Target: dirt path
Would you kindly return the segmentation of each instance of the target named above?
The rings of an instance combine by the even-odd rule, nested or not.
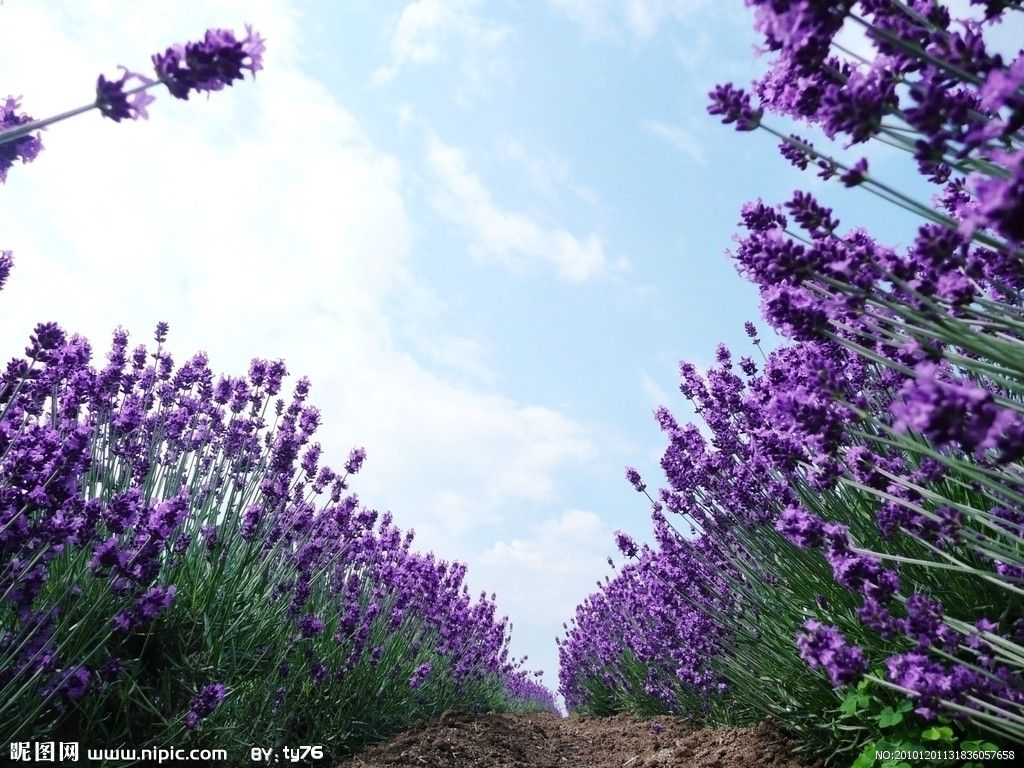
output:
[[[623,716],[611,718],[557,717],[545,715],[518,716],[499,714],[478,715],[447,712],[435,721],[419,725],[345,763],[342,768],[798,768],[809,765],[792,757],[792,743],[766,724],[753,728],[720,728],[695,730],[669,718],[657,718],[642,722]]]

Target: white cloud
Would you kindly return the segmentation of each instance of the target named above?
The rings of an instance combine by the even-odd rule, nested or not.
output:
[[[572,282],[582,282],[602,275],[608,267],[602,239],[593,233],[580,237],[557,225],[547,226],[525,213],[506,210],[499,206],[477,176],[470,171],[463,150],[430,137],[426,160],[440,186],[432,201],[440,213],[462,229],[470,241],[472,253],[480,260],[497,262],[517,272],[538,265],[554,268],[559,277]]]
[[[583,27],[586,34],[593,37],[604,37],[613,33],[608,0],[549,0],[550,4],[563,13],[567,18]]]
[[[0,29],[0,81],[15,85],[34,115],[46,115],[89,100],[96,71],[113,73],[116,63],[142,68],[152,51],[200,35],[207,26],[252,23],[268,38],[267,63],[255,81],[185,103],[160,93],[149,122],[115,124],[92,113],[52,127],[44,137],[45,149],[33,165],[12,168],[8,184],[0,188],[2,246],[15,250],[15,270],[0,297],[0,356],[18,353],[35,322],[51,319],[93,340],[95,358],[102,360],[111,329],[123,324],[135,342],[147,340],[158,319],[171,324],[170,346],[178,359],[205,348],[215,369],[239,374],[252,357],[284,357],[295,374],[308,374],[325,423],[320,436],[329,460],[340,463],[352,445],[366,445],[369,461],[352,486],[368,503],[393,509],[400,524],[420,531],[420,544],[446,558],[471,559],[485,530],[515,514],[524,520],[559,496],[559,474],[594,455],[593,439],[582,426],[549,408],[517,402],[478,385],[487,375],[487,343],[468,335],[439,335],[438,322],[446,309],[414,273],[414,235],[405,206],[402,165],[375,146],[340,102],[293,63],[304,41],[289,3],[228,0],[178,3],[173,14],[156,5],[69,2],[6,4]],[[478,380],[467,385],[421,363],[398,340],[409,337],[406,326],[420,325],[447,355],[443,368],[462,368]],[[563,266],[571,275],[593,271],[586,243],[574,263],[571,243]],[[561,235],[539,229],[533,237],[549,249]],[[470,576],[475,587],[493,589],[486,578]],[[47,67],[36,66],[40,48],[47,50]]]
[[[692,132],[680,126],[649,119],[643,121],[644,127],[651,133],[666,140],[673,146],[697,164],[706,165],[706,157],[704,147]]]
[[[461,67],[471,86],[479,87],[487,75],[504,72],[506,66],[500,55],[500,49],[513,30],[508,25],[486,20],[480,16],[481,0],[416,0],[407,4],[399,14],[390,34],[391,63],[376,69],[373,79],[376,84],[384,83],[396,77],[403,69],[423,65],[443,59],[456,51],[461,57]]]
[[[498,143],[498,151],[506,159],[523,169],[532,187],[546,197],[554,197],[567,184],[569,177],[569,165],[565,158],[557,156],[552,153],[534,150],[528,150],[518,140],[505,136]]]
[[[509,136],[503,136],[497,143],[497,152],[501,158],[521,169],[530,185],[537,193],[551,200],[561,199],[565,191],[571,192],[575,197],[591,206],[599,205],[600,199],[596,191],[591,187],[571,180],[570,165],[565,157],[546,149],[535,147],[528,148],[518,140]]]
[[[623,30],[636,40],[646,40],[655,36],[666,22],[689,24],[700,17],[701,12],[711,4],[708,0],[547,0],[551,5],[582,27],[585,33],[592,37],[618,37]]]
[[[514,580],[515,588],[505,590],[508,597],[502,603],[524,622],[541,622],[553,616],[570,617],[581,599],[596,588],[595,581],[609,571],[605,560],[615,550],[611,532],[596,513],[577,509],[568,509],[559,517],[547,519],[536,525],[529,536],[496,542],[479,556],[477,571],[494,574],[495,578]]]
[[[621,560],[615,549],[612,529],[595,513],[578,509],[567,509],[559,516],[546,519],[524,529],[521,536],[500,540],[470,560],[470,582],[477,576],[497,586],[499,607],[514,618],[520,652],[528,652],[530,656],[528,667],[546,669],[545,683],[557,689],[558,652],[553,639],[563,633],[561,625],[572,617],[578,604],[597,588],[597,582],[615,574],[607,564],[608,555]],[[638,533],[647,531],[647,521],[642,515],[637,518]]]

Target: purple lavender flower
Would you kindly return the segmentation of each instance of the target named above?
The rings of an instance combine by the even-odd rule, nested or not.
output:
[[[848,187],[852,187],[860,185],[865,180],[865,176],[868,169],[868,162],[866,158],[862,158],[858,161],[839,177],[843,184]]]
[[[110,624],[111,628],[115,634],[124,634],[132,630],[137,624],[136,619],[128,611],[120,611],[111,619]]]
[[[786,227],[787,221],[777,208],[768,206],[759,199],[758,200],[745,203],[741,208],[741,225],[755,232],[767,232],[771,230],[782,229]],[[757,335],[755,327],[750,321],[746,321],[744,329],[753,341]]]
[[[615,534],[616,544],[621,553],[628,558],[632,558],[636,556],[638,551],[638,547],[634,539],[624,532],[616,530]]]
[[[5,183],[8,171],[13,165],[15,161],[20,160],[23,164],[30,162],[35,159],[42,147],[41,141],[38,135],[26,135],[10,141],[3,141],[3,133],[33,122],[33,118],[23,113],[18,115],[21,100],[9,96],[0,103],[0,149],[0,183]]]
[[[246,24],[246,36],[238,41],[229,29],[209,29],[201,41],[173,46],[161,54],[155,54],[152,59],[159,80],[165,84],[172,95],[181,99],[187,99],[190,93],[203,91],[210,92],[219,90],[243,78],[243,69],[253,74],[262,68],[262,55],[265,49],[263,39]]]
[[[852,143],[862,143],[878,133],[882,115],[896,107],[897,101],[895,93],[896,81],[892,73],[882,68],[866,73],[856,70],[850,73],[842,85],[833,84],[823,89],[820,113],[826,135],[832,138],[841,132],[851,136]]]
[[[801,170],[806,170],[811,160],[814,159],[813,146],[810,142],[794,134],[790,134],[789,141],[783,140],[778,146],[780,154],[794,166]]]
[[[430,675],[432,671],[432,666],[431,662],[427,662],[418,666],[409,679],[408,684],[411,689],[415,690],[421,687],[422,685]]]
[[[86,694],[91,678],[91,671],[82,665],[63,671],[56,675],[54,681],[43,687],[42,692],[45,698],[56,695],[68,701],[78,701]]]
[[[970,212],[961,225],[961,233],[969,234],[977,227],[991,227],[1011,241],[1017,243],[1024,243],[1024,148],[1014,153],[1002,153],[1000,156],[1010,173],[1008,178],[991,177],[979,175],[972,175],[973,191],[977,202],[968,206]]]
[[[819,332],[829,321],[829,312],[825,303],[804,289],[788,285],[770,285],[762,289],[762,311],[766,319],[782,334],[799,341],[807,341],[819,338]]]
[[[95,549],[92,557],[89,562],[90,568],[97,570],[104,568],[111,568],[120,561],[120,543],[116,537],[110,537],[103,542]]]
[[[118,122],[124,119],[148,119],[147,107],[155,98],[144,90],[129,94],[125,93],[125,87],[128,81],[136,80],[142,85],[149,85],[155,81],[140,74],[132,72],[122,65],[122,76],[116,80],[108,80],[101,74],[98,78],[96,88],[96,105],[102,115]]]
[[[839,630],[834,627],[824,625],[814,620],[807,620],[803,626],[805,631],[797,635],[797,645],[801,658],[813,668],[822,668],[836,687],[843,686],[858,679],[867,669],[867,661],[861,648],[849,644]]]
[[[646,486],[643,482],[640,474],[634,467],[627,467],[625,470],[625,474],[626,478],[636,491],[642,493],[646,490]]]
[[[887,639],[893,638],[900,629],[900,623],[879,600],[870,597],[865,599],[863,603],[857,610],[857,616],[864,625]]]
[[[795,191],[791,200],[786,203],[785,207],[793,217],[796,222],[813,237],[823,237],[831,235],[839,226],[839,222],[832,217],[832,210],[819,204],[811,194],[799,191]]]
[[[321,633],[325,627],[325,622],[319,617],[313,614],[306,614],[300,618],[298,623],[301,635],[305,638],[311,638]]]
[[[996,114],[1004,106],[1010,105],[1019,108],[1022,103],[1022,98],[1019,92],[1024,85],[1024,53],[1021,53],[1006,70],[993,66],[979,90],[980,100],[979,107]]]
[[[313,662],[310,674],[311,679],[314,685],[320,685],[326,677],[328,669],[326,665],[321,661],[318,660]]]
[[[812,72],[818,68],[828,53],[832,38],[841,27],[848,9],[853,3],[849,0],[837,3],[813,2],[806,0],[779,3],[768,0],[748,0],[747,4],[755,7],[755,29],[763,34],[770,50],[780,50],[792,61],[800,66],[802,72]]]
[[[758,127],[763,113],[761,109],[754,109],[751,105],[750,96],[744,90],[735,88],[730,82],[716,87],[708,94],[711,102],[707,109],[708,113],[714,115],[722,115],[722,122],[726,124],[734,123],[737,131],[751,131]]]
[[[40,361],[48,362],[50,358],[49,353],[55,350],[65,342],[67,336],[57,323],[50,322],[37,324],[30,338],[30,343],[25,350],[26,355]]]
[[[363,447],[353,448],[350,453],[347,461],[345,465],[345,470],[350,474],[354,474],[358,473],[366,457],[366,452]]]
[[[916,377],[906,382],[902,390],[902,402],[895,403],[890,407],[894,418],[894,428],[898,430],[913,429],[920,432],[942,449],[952,444],[959,444],[969,452],[981,453],[989,448],[998,447],[1003,436],[1015,434],[1020,426],[1020,418],[1011,412],[997,406],[991,393],[979,387],[968,384],[945,381],[939,376],[939,369],[932,363],[923,363],[917,367]]]
[[[160,539],[166,540],[171,534],[186,518],[188,511],[188,497],[186,493],[182,492],[171,499],[163,502],[150,513],[148,523],[149,530]]]
[[[793,544],[803,549],[820,547],[824,541],[824,520],[800,507],[790,506],[783,511],[776,522],[775,529]]]
[[[122,534],[137,523],[141,510],[141,494],[138,488],[131,488],[114,496],[110,501],[103,515],[103,520],[110,531],[116,534]]]
[[[963,688],[974,687],[979,680],[965,669],[957,667],[961,671],[954,676],[940,663],[919,652],[892,655],[886,662],[887,677],[893,683],[916,693],[919,697],[914,710],[927,720],[934,716],[939,699],[953,700],[957,698]]]
[[[206,683],[199,692],[192,700],[185,719],[186,726],[190,731],[196,728],[200,720],[212,714],[222,702],[226,695],[226,687],[222,682]]]
[[[240,530],[241,536],[245,539],[249,539],[253,538],[256,532],[263,514],[263,510],[259,505],[253,504],[248,507],[244,513]]]
[[[138,600],[135,607],[140,619],[148,621],[154,619],[170,606],[176,596],[177,588],[173,585],[165,586],[153,586]]]
[[[0,290],[2,290],[9,276],[13,266],[12,252],[9,250],[0,250]]]
[[[209,552],[215,549],[220,540],[220,530],[219,526],[211,524],[204,524],[201,529],[201,534],[206,547]]]

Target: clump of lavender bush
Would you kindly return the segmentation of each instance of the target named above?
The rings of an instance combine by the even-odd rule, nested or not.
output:
[[[709,429],[681,426],[663,409],[657,415],[670,443],[661,462],[670,486],[652,499],[659,551],[639,558],[670,557],[688,576],[663,579],[665,597],[628,616],[643,631],[665,631],[660,614],[683,598],[718,629],[719,651],[706,662],[727,684],[725,709],[683,669],[673,676],[647,661],[654,689],[684,684],[703,699],[696,707],[684,696],[665,702],[666,709],[725,719],[779,718],[824,753],[868,747],[907,712],[932,739],[936,722],[966,736],[983,732],[1006,746],[1024,744],[1024,465],[1024,316],[1020,299],[1024,281],[1024,153],[1024,50],[1010,62],[985,47],[985,27],[1020,12],[1019,3],[986,3],[982,19],[957,21],[936,2],[748,3],[775,61],[750,94],[729,84],[715,89],[709,111],[743,131],[765,129],[779,137],[782,156],[798,167],[870,192],[923,218],[914,242],[903,251],[881,244],[860,228],[843,233],[838,219],[809,193],[797,192],[781,206],[750,202],[742,210],[743,235],[733,256],[739,271],[760,287],[763,317],[790,343],[768,354],[762,365],[719,348],[717,365],[703,377],[684,363],[681,389]],[[830,140],[841,136],[853,146],[874,138],[909,153],[924,179],[938,188],[931,206],[899,191],[869,171],[867,159],[848,161],[818,151],[810,140],[771,126],[768,115],[804,122]],[[613,622],[588,627],[578,620],[563,645],[562,693],[585,706],[589,698],[580,678],[614,677],[616,653],[636,651]],[[878,53],[872,62],[842,52],[833,38],[845,24],[861,28]],[[846,687],[859,681],[892,707],[873,721],[840,722],[866,707]],[[674,553],[684,537],[708,554],[696,566]],[[685,621],[664,643],[685,645],[694,625]],[[611,697],[620,706],[633,695],[617,684]],[[695,574],[716,602],[688,583]],[[646,494],[640,475],[630,470],[629,481]],[[682,519],[685,536],[665,520]]]
[[[284,363],[255,359],[244,376],[216,376],[202,352],[178,366],[165,346],[168,326],[157,325],[154,348],[130,347],[128,333],[118,328],[103,366],[94,365],[90,344],[53,323],[38,324],[23,355],[10,361],[0,377],[0,740],[4,742],[63,740],[141,748],[214,743],[238,756],[254,745],[319,744],[334,757],[444,709],[555,710],[552,694],[508,654],[508,618],[497,618],[494,596],[471,597],[464,582],[465,566],[412,551],[413,533],[400,531],[391,517],[361,505],[348,484],[367,458],[354,448],[341,469],[325,465],[316,435],[321,413],[308,402],[310,381],[300,378],[286,398]],[[15,160],[31,161],[40,150],[38,129],[93,108],[115,121],[146,117],[150,88],[163,83],[176,98],[220,89],[260,69],[264,41],[249,28],[241,41],[227,30],[210,30],[203,39],[153,56],[156,80],[125,70],[117,81],[99,77],[95,103],[45,120],[33,121],[9,98],[0,112],[0,183]],[[0,289],[13,268],[10,251],[0,253]]]
[[[39,325],[23,358],[12,360],[0,380],[0,527],[0,733],[29,739],[66,731],[106,743],[165,744],[215,735],[219,744],[324,743],[340,751],[443,708],[503,707],[517,686],[525,691],[526,673],[507,660],[507,620],[496,618],[492,598],[472,599],[463,583],[465,567],[411,551],[413,536],[396,528],[391,517],[362,507],[347,486],[366,455],[357,448],[339,471],[321,463],[321,446],[313,441],[321,416],[307,401],[310,382],[300,378],[289,398],[281,397],[286,368],[278,361],[254,360],[246,377],[215,376],[201,353],[177,367],[165,346],[166,326],[157,327],[157,349],[130,348],[126,332],[116,332],[105,366],[93,368],[89,343],[50,324]]]

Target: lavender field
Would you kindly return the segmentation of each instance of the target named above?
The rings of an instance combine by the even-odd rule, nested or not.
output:
[[[223,748],[231,765],[251,765],[251,749],[318,745],[317,764],[334,764],[411,727],[463,714],[507,713],[543,733],[547,716],[650,719],[698,732],[780,734],[774,747],[809,765],[881,767],[1010,765],[1024,745],[1024,49],[1005,46],[1007,32],[1024,31],[1024,4],[1010,1],[745,0],[761,53],[754,82],[720,82],[707,96],[705,122],[719,121],[806,178],[805,187],[776,198],[775,182],[745,178],[746,198],[724,201],[739,213],[727,260],[761,300],[745,308],[744,340],[730,345],[702,338],[708,358],[678,364],[679,399],[653,412],[663,440],[658,473],[626,467],[622,483],[650,521],[604,538],[611,572],[559,622],[556,691],[515,647],[513,613],[434,537],[422,548],[401,507],[381,512],[356,495],[373,451],[327,442],[316,381],[293,373],[285,361],[248,348],[245,372],[220,373],[206,352],[180,348],[167,321],[89,339],[58,317],[25,328],[26,347],[0,373],[0,745],[14,761],[31,761],[20,745],[47,741],[141,748]],[[91,103],[47,118],[31,112],[32,94],[0,100],[0,182],[31,173],[86,119],[114,132],[183,100],[198,108],[244,88],[259,93],[272,40],[246,23],[155,52],[148,67],[98,75]],[[542,581],[523,583],[512,604],[542,600],[544,586],[575,577],[558,560],[580,544],[551,533],[543,542]],[[869,226],[843,225],[841,203],[849,197],[882,229],[898,217],[914,232],[908,244],[889,243]],[[9,296],[33,254],[0,250],[0,305]],[[523,532],[481,562],[514,563],[526,540]],[[213,344],[230,344],[227,323],[203,328]],[[521,219],[507,218],[501,232],[530,231]],[[481,721],[503,734],[516,720]],[[523,409],[538,422],[555,423],[552,415]],[[358,349],[340,365],[359,370]],[[434,155],[454,156],[432,137]],[[546,247],[534,230],[525,247]]]

